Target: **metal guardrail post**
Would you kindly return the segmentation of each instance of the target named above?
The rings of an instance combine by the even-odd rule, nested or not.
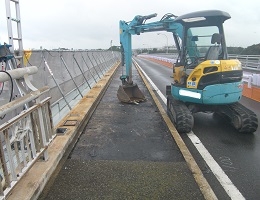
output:
[[[101,55],[104,61],[103,61],[105,64],[107,68],[108,71],[109,67],[107,64],[107,63],[109,60],[107,62],[103,54],[101,52]]]
[[[63,94],[62,90],[56,80],[53,73],[46,60],[42,52],[42,55],[45,65],[47,68],[54,81],[60,92],[62,96],[70,110],[72,109],[67,100],[64,94]]]
[[[83,76],[86,82],[90,89],[91,89],[91,86],[88,81],[84,74],[84,73],[76,59],[74,54],[73,53],[73,57],[75,61]]]
[[[112,59],[110,59],[110,63],[111,67],[115,62],[116,64],[118,57],[118,52],[110,52],[112,51],[108,52],[111,54]],[[108,53],[107,58],[109,55]]]
[[[11,146],[10,140],[8,132],[8,130],[6,129],[3,131],[6,144],[7,154],[9,158],[13,157]],[[10,180],[15,181],[17,180],[17,177],[14,163],[13,159],[9,159],[10,172],[11,174],[12,179]]]
[[[81,54],[83,61],[88,69],[88,70],[95,82],[96,84],[97,82],[97,81],[91,71],[84,58],[82,54],[81,52]]]
[[[96,69],[95,68],[94,64],[91,59],[89,55],[88,56],[88,52],[87,55],[92,65],[92,66],[99,78],[100,80],[101,78]]]
[[[97,55],[97,60],[101,63],[98,65],[103,66],[103,71],[105,68],[105,71],[108,70],[104,64],[104,62],[101,62],[103,61],[99,58],[102,57]],[[102,55],[102,52],[99,54]]]
[[[46,131],[44,126],[44,122],[43,113],[42,107],[40,107],[36,110],[38,110],[38,114],[40,125],[41,132],[41,136],[40,140],[41,139],[43,144],[43,148],[45,148],[47,145],[46,135]],[[48,160],[48,152],[46,151],[44,151],[44,160]]]
[[[246,56],[246,60],[245,67],[248,67],[248,56]]]
[[[104,74],[100,67],[99,66],[99,65],[96,60],[93,54],[93,53],[92,51],[92,56],[97,65],[96,65],[99,69],[102,74],[103,77],[104,75]]]
[[[65,61],[63,57],[62,56],[61,54],[60,57],[65,67],[69,74],[71,79],[76,87],[78,91],[81,96],[82,98],[83,96],[81,92],[74,79],[71,74]]]

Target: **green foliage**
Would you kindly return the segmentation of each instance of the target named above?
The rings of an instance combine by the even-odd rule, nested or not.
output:
[[[250,46],[245,49],[244,50],[242,54],[247,55],[260,55],[260,42],[259,44],[255,44],[251,46]]]
[[[228,54],[239,54],[243,52],[244,48],[242,47],[227,47],[227,50]]]
[[[228,54],[232,54],[247,55],[260,55],[260,42],[259,44],[255,44],[247,47],[248,48],[238,47],[227,47],[228,53]]]

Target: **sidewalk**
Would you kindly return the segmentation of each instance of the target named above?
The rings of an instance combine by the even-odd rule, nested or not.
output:
[[[62,167],[52,185],[48,185],[39,199],[149,199],[204,199],[202,194],[178,147],[174,141],[154,102],[145,86],[135,68],[133,68],[133,80],[139,87],[148,100],[138,105],[124,104],[118,101],[116,94],[118,87],[121,83],[119,78],[122,69],[118,69],[113,79],[104,96],[91,118],[75,147]]]

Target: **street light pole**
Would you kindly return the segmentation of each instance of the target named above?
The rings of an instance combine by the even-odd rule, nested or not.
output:
[[[167,44],[165,45],[167,45],[166,50],[167,55],[168,53],[168,39],[167,35],[166,35],[162,33],[157,33],[157,35],[163,35],[167,38],[166,39]]]

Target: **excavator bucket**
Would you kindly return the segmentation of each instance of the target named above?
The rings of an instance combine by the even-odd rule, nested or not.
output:
[[[138,104],[138,103],[146,100],[145,97],[136,84],[132,84],[134,85],[120,85],[118,90],[117,92],[117,96],[120,101],[125,103],[129,103]]]

